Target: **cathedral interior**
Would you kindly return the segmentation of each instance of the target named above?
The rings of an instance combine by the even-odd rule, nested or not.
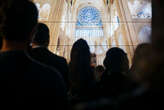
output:
[[[38,8],[39,12],[39,21],[47,24],[50,30],[50,36],[51,36],[49,48],[51,51],[57,54],[66,58],[69,63],[70,53],[73,43],[77,40],[81,38],[85,39],[89,43],[91,53],[96,54],[96,65],[102,64],[107,50],[112,47],[119,47],[123,49],[128,55],[129,60],[131,61],[136,46],[140,43],[149,42],[151,33],[151,23],[152,13],[151,0],[33,0]]]

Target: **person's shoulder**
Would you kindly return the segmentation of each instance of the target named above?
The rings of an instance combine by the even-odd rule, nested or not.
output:
[[[61,61],[66,62],[67,62],[65,58],[61,56],[58,56]]]
[[[38,50],[42,52],[47,54],[47,56],[49,56],[48,59],[52,59],[50,60],[55,62],[53,63],[57,62],[62,64],[63,63],[67,63],[66,59],[63,57],[56,54],[52,52],[48,49],[43,47],[38,47],[40,48],[36,48],[31,51],[35,52],[38,51]]]
[[[48,49],[46,49],[44,50],[48,52],[46,53],[48,53],[53,57],[59,60],[64,60],[64,57],[62,57],[54,53]]]
[[[10,63],[8,62],[16,63],[17,65],[17,63],[22,61],[23,64],[24,61],[22,60],[26,60],[26,58],[24,54],[24,51],[1,51],[0,54],[0,60],[1,64],[3,62]]]
[[[47,73],[42,75],[44,75],[49,76],[47,75],[51,76],[53,75],[54,76],[55,75],[56,76],[60,76],[60,75],[57,69],[53,68],[52,67],[41,63],[37,61],[34,61],[32,62],[34,67],[36,67],[36,69],[40,71],[42,73]],[[54,73],[55,73],[56,74],[54,74]]]
[[[61,62],[59,63],[66,63],[67,62],[65,58],[61,56],[57,55],[53,53],[54,58],[55,58],[59,61]]]
[[[31,64],[31,69],[32,67],[31,71],[39,72],[40,73],[40,77],[41,75],[44,80],[49,79],[50,80],[56,78],[62,79],[62,78],[58,70],[54,68],[52,68],[52,67],[38,61],[27,55],[28,59],[29,59]]]
[[[50,66],[48,66],[37,61],[33,60],[32,63],[33,68],[32,71],[36,73],[39,73],[37,77],[39,77],[39,80],[42,82],[41,85],[43,88],[55,88],[60,89],[55,92],[62,90],[61,89],[65,91],[65,85],[63,77],[62,78],[61,74],[57,69]]]

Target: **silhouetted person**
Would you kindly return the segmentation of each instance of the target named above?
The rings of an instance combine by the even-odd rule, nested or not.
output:
[[[79,40],[75,42],[72,48],[71,53],[71,58],[69,66],[70,72],[71,90],[71,91],[73,98],[77,99],[76,102],[81,101],[86,101],[91,99],[94,98],[94,94],[98,91],[95,90],[96,86],[96,81],[94,79],[94,74],[91,67],[90,63],[91,59],[90,54],[90,50],[88,45],[86,41],[82,39],[79,39]]]
[[[156,54],[153,57],[155,64],[154,63],[153,68],[154,70],[152,71],[155,71],[152,75],[153,80],[155,80],[157,84],[161,86],[161,88],[164,87],[164,77],[163,75],[164,71],[163,67],[164,63],[164,48],[163,50],[164,42],[164,24],[163,26],[164,21],[163,18],[164,20],[164,15],[162,14],[164,10],[164,1],[160,0],[152,0],[152,5],[154,9],[153,10],[152,28],[153,29],[152,32],[152,42],[153,54]]]
[[[2,37],[0,35],[0,51],[2,47]]]
[[[150,72],[149,74],[148,70],[152,70],[148,68],[151,66],[149,66],[149,62],[151,58],[151,44],[145,43],[142,44],[138,45],[134,53],[133,59],[132,61],[132,65],[129,72],[133,79],[134,80],[139,83],[140,83],[144,84],[143,83],[147,84]]]
[[[95,76],[98,83],[100,81],[103,74],[105,70],[103,66],[99,65],[95,68]]]
[[[3,38],[2,52],[0,52],[0,80],[1,94],[0,96],[1,104],[5,104],[9,106],[12,104],[16,105],[17,104],[24,104],[28,107],[32,106],[32,104],[39,108],[44,106],[49,107],[64,109],[66,104],[66,92],[64,82],[58,71],[50,68],[36,61],[29,56],[26,51],[31,41],[30,37],[33,33],[35,26],[37,25],[38,13],[36,6],[32,2],[25,0],[5,0],[4,4],[6,5],[4,14],[0,16],[5,16],[6,18],[5,22],[0,22],[1,31],[4,33]],[[5,4],[6,1],[10,2],[9,4],[7,3]]]
[[[93,53],[91,55],[91,66],[92,68],[96,68],[97,63],[96,59],[96,55],[97,54]]]
[[[65,58],[55,55],[55,54],[48,50],[49,41],[50,41],[49,29],[45,24],[41,23],[40,22],[37,26],[37,32],[34,37],[32,41],[32,47],[33,49],[29,51],[30,56],[40,62],[57,69],[61,74],[64,79],[65,83],[67,86],[67,90],[69,89],[69,85],[68,76],[69,71],[67,63]]]
[[[144,54],[144,66],[142,69],[140,65],[139,67],[140,71],[136,72],[138,73],[141,84],[145,85],[145,81],[148,89],[145,92],[138,96],[133,97],[130,99],[126,101],[124,100],[120,109],[131,109],[135,110],[142,109],[149,109],[151,110],[164,109],[164,105],[163,107],[164,102],[162,101],[164,98],[164,48],[163,50],[164,42],[164,24],[163,26],[164,21],[164,17],[163,13],[164,9],[164,1],[162,0],[152,0],[153,11],[152,28],[152,45],[151,43],[152,50],[149,51],[149,49],[145,51],[148,51],[148,53],[143,52],[142,54]]]
[[[125,77],[125,74],[128,72],[129,68],[129,62],[127,56],[127,55],[122,49],[118,48],[114,47],[116,48],[112,48],[107,51],[106,56],[104,61],[105,71],[103,74],[100,84],[100,85],[102,89],[102,95],[112,97],[117,97],[121,94],[125,92],[127,92],[128,86],[130,81]]]
[[[133,63],[130,73],[132,74],[134,80],[138,82],[141,86],[137,88],[136,89],[131,95],[132,96],[127,97],[126,100],[121,100],[119,103],[119,109],[131,109],[135,110],[142,109],[149,109],[153,110],[160,109],[164,108],[163,105],[164,104],[162,100],[163,100],[164,96],[163,91],[164,93],[164,79],[163,75],[164,71],[163,69],[164,63],[162,63],[164,60],[162,61],[160,54],[159,54],[155,52],[157,51],[152,49],[152,45],[148,44],[141,44],[139,45],[138,45],[134,54]]]

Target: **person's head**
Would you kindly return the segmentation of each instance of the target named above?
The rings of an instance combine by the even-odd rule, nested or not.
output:
[[[141,83],[148,80],[150,74],[149,70],[151,70],[149,64],[150,66],[151,56],[151,44],[145,43],[138,45],[134,53],[133,59],[132,62],[133,63],[131,68],[130,70],[130,74],[134,79],[135,80],[138,82],[142,82]]]
[[[150,55],[151,44],[147,43],[143,43],[141,44],[140,44],[136,47],[132,61],[133,61],[133,64],[135,64],[140,61],[142,61],[147,57]]]
[[[3,34],[3,39],[7,40],[8,41],[12,42],[12,41],[20,43],[26,42],[30,43],[31,37],[38,20],[38,11],[35,5],[29,0],[3,0],[9,2],[4,2],[5,6],[5,7],[4,11],[3,16],[5,16],[5,20],[2,22],[0,22],[1,28],[2,29],[0,29]]]
[[[89,63],[86,65],[90,65],[90,59],[91,61],[90,55],[91,55],[89,46],[88,45],[86,41],[82,39],[80,39],[76,41],[73,45],[71,52],[71,61],[79,63],[83,63],[81,62],[85,63]]]
[[[86,41],[82,39],[80,39],[76,41],[73,45],[71,52],[71,56],[70,65],[69,64],[70,68],[70,79],[74,85],[72,86],[76,86],[75,85],[79,87],[79,83],[81,85],[89,84],[87,83],[94,78],[94,74],[90,71],[92,71],[90,64],[91,57],[90,56],[90,49]]]
[[[103,66],[102,65],[98,65],[95,69],[95,76],[97,81],[100,81],[103,74],[105,70]]]
[[[32,46],[39,46],[48,47],[50,39],[49,30],[48,26],[47,25],[42,23],[38,23],[37,28],[36,34],[35,35],[33,39],[32,40]]]
[[[127,55],[122,49],[115,47],[110,49],[109,49],[106,54],[106,56],[104,60],[104,65],[106,69],[107,70],[108,70],[112,73],[126,73],[129,69],[129,63]]]
[[[96,59],[96,55],[97,54],[93,53],[91,55],[91,65],[94,69],[96,67],[97,63]]]
[[[98,65],[95,69],[98,73],[102,74],[104,71],[105,70],[103,66],[102,65]]]

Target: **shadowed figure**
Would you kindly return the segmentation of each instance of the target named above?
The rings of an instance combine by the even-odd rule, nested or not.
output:
[[[129,72],[131,74],[129,74],[132,78],[134,80],[138,83],[142,83],[143,85],[143,83],[147,84],[150,72],[147,70],[152,70],[148,68],[151,66],[149,66],[149,62],[151,59],[151,44],[145,43],[142,44],[138,45],[134,53],[133,59],[132,61],[132,65]]]
[[[107,51],[106,56],[104,61],[105,71],[103,74],[102,78],[100,82],[100,86],[102,91],[102,95],[104,96],[115,97],[113,98],[117,97],[122,94],[128,91],[129,88],[128,88],[131,84],[129,79],[124,75],[127,74],[127,73],[129,69],[129,62],[127,56],[127,55],[122,49],[115,47],[116,48],[112,48]]]
[[[153,8],[152,13],[153,11],[152,28],[152,40],[150,46],[145,46],[145,43],[143,49],[143,44],[138,47],[139,50],[141,55],[142,55],[142,58],[137,61],[138,65],[134,64],[137,66],[135,66],[130,70],[132,71],[134,75],[138,75],[135,80],[136,80],[143,85],[146,89],[142,94],[133,97],[128,100],[122,102],[120,109],[131,109],[135,110],[142,109],[149,109],[151,110],[164,109],[163,103],[164,95],[164,48],[163,50],[164,42],[164,24],[163,26],[164,21],[164,17],[163,13],[164,9],[164,1],[162,0],[152,0],[152,4]],[[142,65],[139,65],[142,61],[143,62]],[[141,47],[142,45],[142,49]]]
[[[67,89],[67,91],[69,90],[69,86],[68,75],[69,71],[66,59],[63,57],[58,56],[50,51],[49,50],[48,48],[50,39],[49,30],[49,29],[46,25],[42,23],[38,23],[37,27],[37,31],[34,37],[33,36],[32,45],[32,49],[30,50],[29,51],[30,56],[36,60],[42,63],[57,69],[61,74],[64,79]]]
[[[23,104],[27,107],[37,106],[37,108],[48,107],[52,107],[56,109],[66,109],[66,102],[67,96],[65,88],[64,82],[60,74],[56,69],[45,66],[47,65],[42,64],[31,58],[27,52],[27,50],[31,41],[31,37],[33,33],[38,22],[38,12],[36,6],[31,2],[27,0],[4,0],[4,7],[0,7],[0,8],[4,8],[4,13],[0,13],[0,16],[5,16],[5,21],[3,22],[0,21],[0,30],[3,34],[2,38],[3,40],[2,48],[0,54],[0,82],[1,92],[0,97],[1,105],[12,105],[17,106],[17,104]]]
[[[0,35],[0,51],[2,47],[2,37]]]
[[[71,60],[69,65],[70,73],[71,89],[71,93],[75,100],[82,101],[86,101],[90,99],[94,98],[96,91],[96,82],[94,78],[94,73],[90,64],[91,59],[90,55],[90,50],[88,45],[86,41],[82,39],[79,39],[79,40],[75,42],[72,48],[71,53]]]
[[[101,81],[101,78],[105,70],[103,66],[99,65],[95,68],[95,77],[97,82]]]
[[[131,110],[129,109],[137,110],[142,108],[143,109],[148,109],[155,110],[162,107],[163,109],[163,101],[161,101],[164,97],[163,93],[164,89],[163,87],[164,83],[163,78],[164,78],[162,74],[163,74],[163,69],[161,69],[161,67],[163,68],[163,62],[160,54],[157,54],[157,51],[153,49],[151,44],[143,43],[145,44],[142,44],[138,45],[135,51],[133,59],[133,63],[131,69],[130,68],[130,73],[134,81],[141,85],[139,86],[138,86],[132,94],[127,97],[123,100],[122,98],[120,102],[119,103],[119,109],[126,109]]]

